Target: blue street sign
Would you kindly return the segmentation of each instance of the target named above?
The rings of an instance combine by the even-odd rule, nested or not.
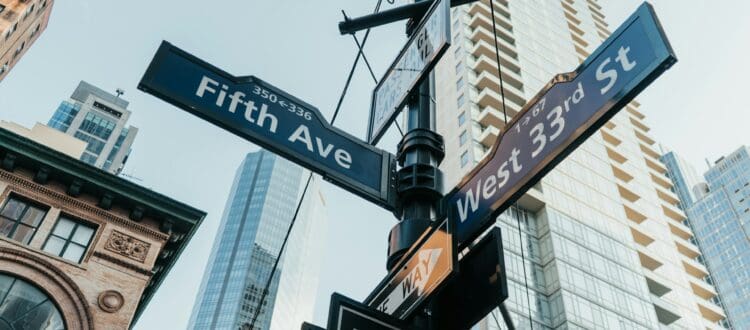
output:
[[[326,179],[391,211],[395,203],[395,193],[390,182],[391,172],[395,167],[394,155],[376,148],[330,125],[316,108],[253,76],[235,77],[183,51],[167,42],[163,42],[140,83],[139,88],[245,139],[282,156],[321,175]]]
[[[460,247],[466,246],[491,224],[495,222],[495,218],[507,208],[557,164],[629,102],[642,90],[676,62],[676,58],[650,4],[645,3],[573,72],[559,75],[528,103],[519,115],[515,116],[503,132],[494,146],[490,155],[462,180],[456,188],[444,198],[443,210],[455,224],[457,238]]]
[[[408,95],[428,75],[450,45],[450,0],[435,0],[410,39],[403,48],[384,76],[373,91],[367,138],[370,143],[375,145],[382,136],[406,103]]]

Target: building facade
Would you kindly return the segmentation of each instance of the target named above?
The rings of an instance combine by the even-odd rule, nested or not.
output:
[[[78,159],[82,156],[87,146],[85,142],[64,134],[43,124],[37,123],[30,129],[15,123],[0,120],[0,128],[4,129],[21,136],[46,146],[63,153],[71,157]]]
[[[686,214],[678,208],[679,198],[670,190],[673,185],[661,163],[638,102],[633,101],[522,197],[516,206],[498,218],[497,225],[502,228],[510,298],[506,302],[517,329],[673,329],[721,328],[725,312],[711,300],[718,293],[704,278],[709,272],[698,260],[700,252],[690,240],[694,233],[685,225]],[[611,32],[597,0],[527,1],[494,0],[494,18],[489,0],[483,0],[452,9],[452,45],[436,68],[437,129],[445,139],[446,157],[441,166],[445,176],[445,189],[449,190],[482,159],[487,156],[504,127],[556,74],[573,71]],[[497,311],[476,326],[481,329],[505,328]],[[503,97],[500,93],[498,67],[502,70]],[[495,40],[498,44],[499,64],[496,59]],[[493,34],[493,18],[497,28]]]
[[[54,0],[0,0],[0,82],[4,79],[15,65],[46,28],[49,20]]]
[[[750,329],[750,148],[743,146],[729,155],[722,157],[704,174],[705,182],[699,182],[691,186],[679,187],[684,190],[681,194],[693,193],[695,198],[686,208],[690,226],[695,231],[697,242],[703,252],[703,257],[711,274],[709,278],[716,286],[720,294],[721,300],[716,299],[717,303],[723,302],[730,323],[734,329]],[[694,170],[686,163],[677,165],[672,159],[680,159],[672,152],[663,157],[672,177],[680,177]]]
[[[142,312],[203,219],[205,213],[117,177],[90,167],[67,155],[4,129],[0,129],[0,307],[0,329],[128,329]]]
[[[233,184],[194,308],[189,325],[189,329],[231,329],[248,328],[258,310],[258,316],[252,329],[286,329],[297,328],[303,320],[312,318],[323,247],[321,233],[326,227],[325,207],[315,179],[311,183],[283,256],[274,275],[262,305],[260,301],[288,228],[294,216],[303,178],[307,176],[301,168],[267,151],[263,150],[248,154],[238,169]]]
[[[126,126],[131,113],[127,108],[130,102],[103,90],[82,80],[69,99],[62,102],[48,122],[48,126],[74,137],[87,143],[87,148],[79,160],[113,174],[120,174],[130,154],[132,144],[139,130],[132,126]]]

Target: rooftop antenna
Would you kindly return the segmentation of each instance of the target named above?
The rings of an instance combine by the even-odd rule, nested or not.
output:
[[[122,89],[118,88],[116,90],[117,98],[118,98],[126,92]]]

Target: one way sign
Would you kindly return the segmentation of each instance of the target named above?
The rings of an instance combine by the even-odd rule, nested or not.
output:
[[[448,224],[445,220],[441,225],[433,227],[427,230],[418,241],[407,253],[398,266],[385,278],[365,301],[372,308],[400,319],[404,320],[446,280],[454,271],[456,263],[456,257],[454,249],[453,236],[448,229]]]

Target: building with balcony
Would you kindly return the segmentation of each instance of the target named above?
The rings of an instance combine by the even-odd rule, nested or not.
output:
[[[46,28],[49,20],[54,0],[0,0],[0,81],[2,81]]]
[[[517,329],[587,328],[592,329],[657,329],[662,328],[715,329],[724,327],[725,312],[715,303],[716,289],[705,280],[708,270],[698,260],[701,254],[693,239],[693,231],[685,224],[686,214],[679,207],[679,197],[672,191],[673,183],[667,175],[645,119],[643,107],[636,100],[632,102],[555,168],[496,221],[502,229],[510,298],[506,302]],[[572,71],[610,35],[610,27],[598,0],[527,1],[481,0],[451,9],[452,45],[436,68],[437,129],[445,139],[446,156],[441,166],[445,176],[445,189],[450,190],[481,160],[486,157],[509,121],[557,74]],[[503,320],[497,311],[479,324],[480,329],[504,328],[496,320]],[[502,94],[499,85],[501,76],[503,84]]]
[[[705,261],[711,275],[706,277],[707,282],[715,284],[721,297],[709,297],[715,301],[723,305],[727,313],[729,323],[735,329],[750,329],[750,159],[750,149],[744,146],[730,154],[717,160],[704,175],[705,182],[694,181],[683,186],[676,185],[678,194],[685,195],[692,194],[693,198],[690,203],[685,204],[689,227],[695,232],[695,239],[702,251],[701,261]],[[695,172],[688,163],[674,161],[682,159],[671,151],[662,158],[669,170],[669,175],[679,181]]]
[[[238,169],[227,203],[189,324],[189,329],[277,329],[282,330],[299,328],[302,322],[312,319],[323,253],[326,229],[325,202],[319,190],[316,177],[312,180],[281,259],[276,259],[295,212],[306,171],[294,164],[265,150],[248,154]],[[263,293],[275,264],[279,264],[264,297]]]
[[[132,144],[139,130],[132,126],[126,126],[131,113],[128,109],[129,102],[121,98],[119,89],[116,96],[82,80],[69,99],[62,102],[48,122],[48,126],[87,143],[87,147],[80,159],[81,161],[114,174],[120,174],[130,154]]]
[[[65,154],[29,139],[0,128],[0,307],[0,329],[128,329],[142,313],[180,255],[205,216],[203,212],[108,173],[92,168]]]

